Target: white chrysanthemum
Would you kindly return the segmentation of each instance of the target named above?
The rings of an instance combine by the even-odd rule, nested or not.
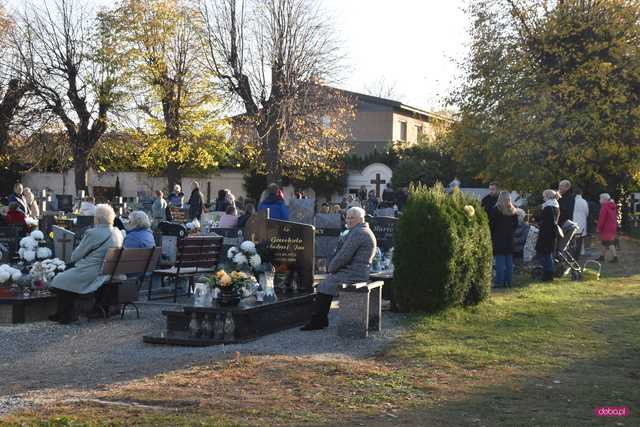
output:
[[[41,259],[49,258],[52,254],[51,250],[47,247],[39,247],[37,250],[37,256],[40,260]]]
[[[29,262],[33,261],[36,257],[36,253],[34,250],[28,249],[30,250],[25,250],[23,254],[23,259],[28,262]]]
[[[248,261],[247,257],[243,254],[241,253],[237,253],[233,258],[233,262],[240,265],[246,264]]]
[[[235,255],[239,253],[239,249],[238,248],[234,246],[229,249],[227,253],[227,258],[229,259],[233,259]]]
[[[200,228],[201,226],[200,221],[196,218],[194,219],[193,219],[192,223],[195,229],[196,228]]]
[[[25,237],[20,240],[20,247],[22,247],[26,249],[33,249],[37,247],[37,242],[33,237],[29,236]]]
[[[0,270],[0,283],[4,283],[10,279],[11,275],[11,273],[5,270]]]
[[[251,241],[246,241],[242,243],[240,247],[243,252],[246,252],[252,254],[256,254],[256,248],[255,244]]]
[[[23,259],[24,257],[24,253],[26,250],[26,249],[21,247],[18,251],[18,253],[19,257]],[[4,265],[2,266],[0,266],[0,268],[4,267]]]
[[[35,230],[30,233],[30,237],[34,238],[36,240],[42,240],[44,239],[44,235],[42,231],[38,230]]]
[[[250,263],[253,268],[258,268],[262,263],[262,261],[260,255],[256,254],[250,257]]]
[[[22,274],[19,270],[15,269],[13,269],[13,271],[11,273],[11,279],[14,281],[16,281],[20,279],[22,275]]]

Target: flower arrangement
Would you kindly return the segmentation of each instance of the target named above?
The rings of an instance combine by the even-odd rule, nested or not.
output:
[[[67,265],[61,260],[57,258],[52,259],[48,259],[41,261],[35,262],[32,266],[30,270],[30,274],[35,277],[38,276],[45,278],[48,281],[52,280],[56,274],[65,270]]]
[[[238,247],[232,247],[228,250],[227,255],[228,260],[232,263],[231,269],[239,271],[252,272],[250,273],[257,274],[264,271],[263,261],[262,258],[258,252],[255,244],[250,241],[245,241]]]
[[[28,263],[30,263],[36,260],[36,258],[41,260],[52,257],[52,253],[51,249],[47,247],[42,231],[38,230],[34,230],[27,236],[21,239],[19,243],[20,247],[18,253],[21,259]]]
[[[244,287],[254,283],[251,275],[245,272],[235,271],[228,273],[223,269],[222,269],[217,272],[209,279],[209,283],[212,288],[218,288],[222,290],[229,290],[238,291]]]
[[[0,265],[0,285],[4,285],[14,283],[18,281],[22,276],[21,270],[16,269],[7,264],[2,264],[4,265]]]

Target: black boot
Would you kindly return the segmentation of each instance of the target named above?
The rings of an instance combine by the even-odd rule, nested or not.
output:
[[[552,272],[544,271],[543,274],[542,278],[542,282],[553,282],[554,278],[554,273]]]
[[[310,331],[323,329],[328,326],[328,314],[330,309],[333,296],[327,294],[317,293],[314,298],[313,313],[310,322],[305,325],[300,329],[303,331]]]

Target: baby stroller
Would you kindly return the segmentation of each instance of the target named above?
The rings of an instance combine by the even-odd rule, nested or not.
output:
[[[579,230],[579,226],[571,220],[568,220],[563,224],[562,229],[564,236],[558,243],[556,252],[554,256],[555,277],[563,277],[570,274],[572,280],[580,280],[583,272],[586,265],[592,263],[598,264],[597,267],[598,274],[601,268],[600,264],[594,261],[587,261],[584,267],[580,265],[573,255],[572,252]],[[534,279],[538,279],[542,277],[543,271],[541,265],[533,268],[532,275]]]

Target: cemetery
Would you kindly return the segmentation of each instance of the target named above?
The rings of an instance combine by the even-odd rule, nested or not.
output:
[[[640,96],[640,3],[629,0],[390,2],[367,3],[308,0],[187,0],[27,0],[0,2],[0,426],[205,426],[588,425],[638,425],[640,410],[640,262]],[[397,43],[397,38],[429,41],[416,53],[416,43]]]

